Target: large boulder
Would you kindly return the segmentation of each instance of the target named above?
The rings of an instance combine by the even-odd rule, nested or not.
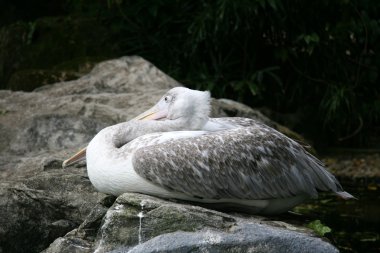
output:
[[[271,224],[261,226],[259,221],[252,218],[243,219],[188,205],[171,203],[144,196],[124,195],[113,205],[114,198],[98,192],[92,187],[83,164],[65,169],[61,168],[62,161],[87,144],[96,133],[106,126],[128,120],[152,106],[167,90],[180,84],[140,57],[124,57],[100,63],[88,74],[76,80],[45,86],[31,92],[0,91],[0,252],[37,252],[45,249],[54,241],[46,252],[87,252],[97,248],[100,252],[110,250],[124,250],[132,248],[137,252],[146,252],[147,247],[164,247],[165,243],[172,248],[159,248],[163,251],[177,248],[215,250],[219,247],[250,249],[256,245],[271,245],[275,242],[269,238],[276,238],[284,243],[281,247],[292,250],[299,238],[300,250],[307,239],[320,244],[321,240],[302,233],[292,233],[285,228],[270,230]],[[280,130],[283,128],[251,108],[230,100],[213,99],[212,116],[244,116],[258,119]],[[147,200],[153,207],[144,211],[141,245],[137,245],[136,229],[139,225],[136,213],[141,197]],[[255,237],[248,236],[259,227],[266,231]],[[216,231],[214,235],[222,240],[210,241],[209,233],[212,229]],[[189,224],[181,223],[183,219],[188,220],[195,219],[193,229]],[[323,243],[330,251],[324,252],[334,252],[334,248],[327,243]],[[165,213],[171,217],[170,221],[165,220]],[[285,244],[293,237],[294,244]],[[115,223],[109,223],[110,218],[115,217]],[[262,237],[263,233],[267,233],[268,238]],[[175,237],[177,244],[171,244]]]

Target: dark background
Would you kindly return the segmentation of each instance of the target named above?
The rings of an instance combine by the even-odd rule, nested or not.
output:
[[[126,55],[140,55],[188,87],[210,90],[215,97],[228,97],[260,109],[270,117],[303,134],[318,147],[380,148],[380,88],[378,71],[380,64],[380,0],[303,1],[299,0],[222,0],[208,1],[174,0],[139,1],[125,0],[92,1],[88,0],[68,0],[4,1],[0,1],[0,88],[30,91],[45,84],[74,79],[90,70],[96,62]]]

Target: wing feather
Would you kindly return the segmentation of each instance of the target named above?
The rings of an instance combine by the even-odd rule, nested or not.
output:
[[[162,143],[141,148],[136,151],[133,158],[133,164],[137,173],[151,182],[167,189],[184,193],[190,196],[215,199],[225,198],[246,199],[260,199],[283,198],[305,193],[313,197],[317,197],[317,190],[330,190],[335,192],[341,188],[334,176],[324,169],[320,161],[305,151],[301,145],[273,129],[253,120],[240,120],[240,127],[228,130],[213,132],[199,136],[177,140],[172,140]]]

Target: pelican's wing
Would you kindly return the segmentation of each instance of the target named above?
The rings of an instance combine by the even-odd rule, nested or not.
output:
[[[250,126],[212,133],[196,137],[170,141],[138,149],[133,158],[133,165],[136,172],[141,176],[155,184],[170,190],[181,192],[191,196],[216,199],[226,198],[245,199],[266,199],[287,197],[305,193],[313,197],[317,197],[317,189],[322,190],[343,191],[333,175],[324,169],[320,161],[309,154],[297,143],[278,132],[262,124],[255,122],[251,122]]]

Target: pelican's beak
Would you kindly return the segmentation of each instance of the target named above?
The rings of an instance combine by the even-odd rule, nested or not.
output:
[[[161,119],[166,118],[167,114],[167,110],[163,109],[162,109],[157,105],[153,106],[153,107],[146,111],[131,120],[157,120]]]
[[[86,148],[84,148],[82,149],[74,155],[68,159],[63,162],[62,167],[64,168],[66,167],[74,164],[85,159],[86,155]]]

